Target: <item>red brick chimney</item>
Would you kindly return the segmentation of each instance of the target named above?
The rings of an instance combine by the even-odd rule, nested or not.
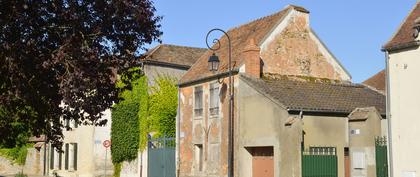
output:
[[[244,51],[243,49],[242,56],[244,61],[245,67],[245,73],[256,78],[260,78],[261,74],[261,70],[260,51],[260,47],[258,47],[255,43],[254,39],[250,39],[248,42],[247,46],[245,46]]]

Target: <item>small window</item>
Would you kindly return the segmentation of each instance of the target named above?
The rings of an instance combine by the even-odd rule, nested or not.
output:
[[[313,155],[336,155],[336,148],[334,147],[310,147],[309,150],[310,154]]]
[[[198,169],[198,171],[202,171],[203,169],[203,148],[202,144],[196,144],[195,146],[195,150],[196,162]]]
[[[211,116],[215,116],[219,114],[219,84],[217,83],[213,83],[211,84],[210,85],[210,101],[209,106],[210,104],[209,111]]]
[[[194,114],[197,118],[198,117],[203,115],[203,90],[202,86],[198,86],[194,88]]]
[[[68,132],[71,128],[70,125],[70,119],[65,119],[65,127]]]

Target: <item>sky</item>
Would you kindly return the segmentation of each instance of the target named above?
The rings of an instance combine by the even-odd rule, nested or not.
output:
[[[277,12],[283,9],[290,4],[302,6],[310,11],[310,24],[316,33],[330,50],[349,72],[352,76],[353,82],[360,83],[382,70],[385,66],[385,58],[384,54],[380,49],[392,36],[413,7],[417,0],[300,0],[155,0],[156,15],[163,16],[161,23],[163,35],[161,37],[163,43],[196,47],[206,47],[205,40],[207,32],[213,28],[220,28],[226,30],[246,23],[251,21]]]

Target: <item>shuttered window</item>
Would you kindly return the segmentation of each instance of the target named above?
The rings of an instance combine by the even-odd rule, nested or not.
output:
[[[196,117],[204,115],[203,114],[203,88],[202,86],[198,86],[194,88],[194,113]]]
[[[69,168],[69,145],[67,142],[65,145],[65,170],[68,170]]]
[[[54,147],[50,146],[50,169],[54,169]]]
[[[211,116],[215,116],[219,114],[219,84],[217,83],[211,83],[209,93],[210,91],[210,96],[209,111]]]
[[[61,170],[62,168],[62,154],[64,153],[60,152],[56,152],[59,154],[59,158],[58,161],[59,159],[58,165],[58,169]]]
[[[78,153],[78,147],[77,143],[73,143],[73,166],[74,170],[77,170],[77,161],[78,159],[77,160],[78,155],[77,157]]]

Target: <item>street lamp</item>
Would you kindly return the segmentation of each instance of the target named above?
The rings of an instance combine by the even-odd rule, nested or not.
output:
[[[218,70],[219,65],[220,61],[218,57],[214,52],[212,55],[212,56],[209,57],[208,63],[208,67],[209,71],[210,71],[214,72]]]
[[[219,69],[219,65],[220,61],[218,57],[215,53],[221,46],[220,42],[217,38],[213,40],[213,44],[218,44],[214,46],[213,47],[208,44],[208,40],[209,34],[215,31],[218,31],[224,33],[224,34],[227,38],[228,42],[228,67],[229,87],[228,85],[229,104],[228,113],[229,111],[228,120],[228,177],[233,177],[233,122],[233,88],[232,77],[231,46],[231,41],[229,35],[223,30],[218,28],[214,28],[207,33],[206,38],[206,42],[207,48],[213,51],[213,55],[209,57],[208,64],[209,71],[215,72]]]

